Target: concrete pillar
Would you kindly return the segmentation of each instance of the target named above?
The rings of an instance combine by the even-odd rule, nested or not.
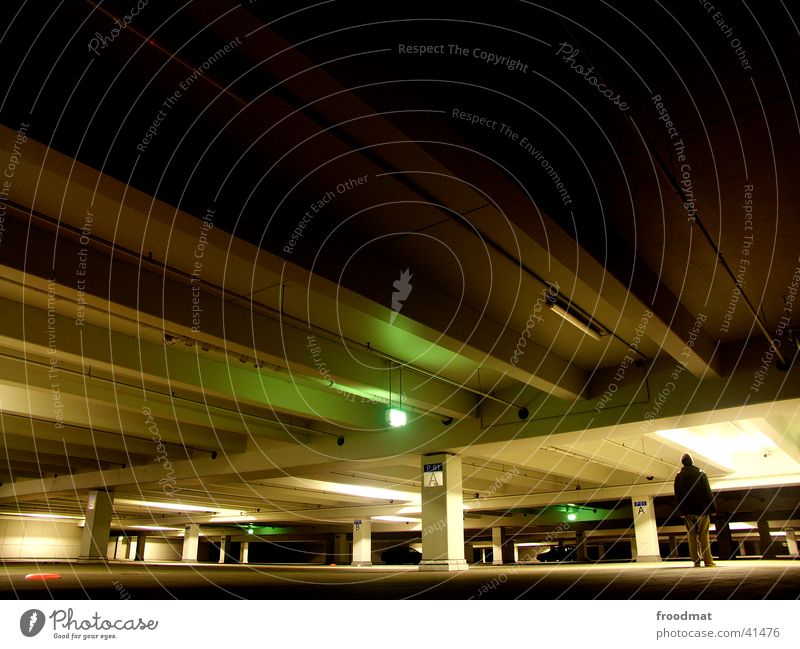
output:
[[[199,524],[192,523],[186,525],[184,531],[184,536],[182,554],[182,561],[189,562],[196,562],[198,557],[199,538],[200,528]]]
[[[342,565],[350,562],[349,558],[347,534],[341,533],[337,533],[333,535],[332,543],[333,547],[329,557],[328,563],[331,564]]]
[[[132,561],[136,559],[137,537],[127,537],[127,547],[126,554],[125,558]]]
[[[231,551],[232,537],[228,535],[221,537],[220,542],[220,555],[218,561],[219,564],[223,564],[227,562],[229,556]]]
[[[586,536],[584,531],[580,530],[576,532],[576,546],[575,557],[578,561],[582,561],[584,562],[588,560],[586,542]]]
[[[716,529],[715,536],[718,548],[718,555],[720,560],[731,560],[735,558],[736,554],[729,522],[730,524],[729,516],[725,514],[718,514],[715,518],[715,527]]]
[[[760,551],[763,559],[774,559],[776,554],[776,550],[773,542],[773,538],[770,533],[769,522],[765,519],[759,519],[757,522],[759,538]]]
[[[79,557],[85,559],[103,559],[107,556],[113,505],[113,492],[105,490],[94,490],[89,493],[87,504],[85,523],[80,548]]]
[[[146,534],[139,534],[136,538],[136,545],[134,557],[135,561],[144,561],[146,542]]]
[[[669,553],[668,558],[677,558],[678,554],[678,546],[674,535],[670,535],[668,538],[669,544]]]
[[[422,457],[422,536],[423,556],[419,570],[457,571],[469,569],[464,554],[464,537],[461,458],[455,455],[440,453]]]
[[[472,543],[464,543],[464,550],[465,560],[469,563],[474,562],[474,548]]]
[[[791,556],[799,556],[798,547],[795,530],[791,529],[785,530],[786,536],[786,540],[788,552]]]
[[[504,559],[502,551],[503,535],[503,530],[499,527],[494,527],[492,530],[492,545],[493,565],[501,565],[505,562],[502,560]]]
[[[352,565],[357,566],[368,566],[372,565],[371,556],[371,520],[358,519],[354,520],[353,531]]]
[[[654,508],[654,501],[652,496],[633,496],[632,501],[633,515],[635,531],[636,562],[660,562],[661,558],[658,541],[657,526]]]
[[[247,564],[249,559],[249,541],[243,541],[240,545],[240,556],[239,560],[241,564]]]

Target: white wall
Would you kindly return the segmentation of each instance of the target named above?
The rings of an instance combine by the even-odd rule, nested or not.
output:
[[[25,558],[75,558],[79,556],[82,531],[75,520],[61,521],[53,521],[21,518],[17,520],[0,519],[0,559]]]
[[[145,545],[145,561],[180,561],[181,559],[183,540],[180,538],[168,538],[152,536],[148,536]],[[136,537],[120,537],[118,546],[116,537],[110,539],[108,547],[108,559],[124,560],[130,557],[129,544],[136,544]]]

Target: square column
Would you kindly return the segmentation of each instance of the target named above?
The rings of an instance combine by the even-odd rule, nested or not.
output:
[[[197,562],[198,555],[200,527],[199,524],[193,523],[185,525],[182,555],[182,561],[189,562]]]
[[[218,563],[222,564],[226,563],[230,554],[232,541],[232,537],[228,535],[221,537],[220,542],[220,555],[218,561]]]
[[[240,560],[239,558],[241,564],[247,564],[249,559],[249,541],[242,541],[240,547]]]
[[[786,541],[788,549],[788,553],[793,556],[799,556],[798,547],[795,530],[791,529],[785,530],[786,536]]]
[[[126,559],[133,561],[135,560],[136,556],[137,541],[138,537],[132,537],[128,536],[127,539],[127,548]]]
[[[105,490],[94,490],[89,493],[85,521],[81,543],[79,557],[83,559],[103,559],[107,556],[113,505],[113,492]]]
[[[654,501],[652,496],[643,496],[639,497],[633,496],[632,500],[633,516],[635,532],[636,562],[660,562],[661,558],[658,541],[657,526],[654,508]]]
[[[353,532],[353,552],[352,566],[371,566],[371,521],[358,519],[354,521]]]
[[[136,547],[134,557],[135,561],[144,561],[146,542],[146,534],[138,534],[136,540]]]
[[[502,528],[496,527],[492,527],[492,549],[493,565],[503,565],[502,548]]]
[[[776,549],[773,538],[771,535],[768,519],[760,519],[757,521],[757,525],[759,536],[759,543],[762,559],[775,559],[776,553]]]
[[[461,457],[442,453],[422,457],[422,535],[423,557],[419,567],[420,570],[450,571],[467,570],[468,566],[464,554],[464,540]]]

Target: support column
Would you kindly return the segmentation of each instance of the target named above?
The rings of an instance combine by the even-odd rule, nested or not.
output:
[[[136,546],[134,558],[137,561],[144,561],[146,542],[146,534],[139,534],[136,538]]]
[[[358,519],[354,521],[353,532],[352,566],[372,566],[371,555],[371,520]]]
[[[586,535],[584,531],[578,530],[576,533],[576,547],[575,556],[577,561],[585,562],[588,560],[586,544]]]
[[[716,527],[715,537],[717,541],[719,560],[730,560],[735,559],[736,555],[729,523],[730,516],[726,514],[718,514],[715,518],[715,529]]]
[[[678,554],[678,549],[676,539],[674,535],[670,535],[668,538],[669,542],[669,553],[668,558],[677,558]]]
[[[467,570],[468,566],[464,554],[464,538],[461,458],[455,455],[440,453],[422,457],[422,534],[423,556],[419,570],[451,571]]]
[[[504,531],[499,527],[494,527],[492,530],[492,545],[493,565],[501,565],[504,563],[502,551],[503,536],[502,532]]]
[[[785,529],[786,536],[786,540],[788,552],[791,556],[797,556],[800,554],[798,551],[798,545],[796,537],[796,532],[792,529]]]
[[[763,559],[774,559],[776,552],[772,537],[770,533],[769,522],[765,519],[759,519],[757,523],[759,536],[760,551]]]
[[[219,564],[225,564],[227,558],[230,554],[232,540],[231,536],[226,535],[221,537],[220,542],[220,555],[218,561]]]
[[[127,546],[126,559],[131,561],[135,561],[136,557],[137,541],[138,537],[132,537],[128,536],[127,539]]]
[[[333,534],[333,551],[330,563],[338,565],[342,565],[348,563],[349,555],[348,549],[347,534],[339,533]]]
[[[657,526],[654,508],[654,501],[652,496],[643,496],[639,497],[633,496],[632,501],[633,515],[635,530],[636,562],[660,562],[661,558],[658,541]]]
[[[186,525],[184,531],[184,537],[182,553],[182,561],[189,562],[197,562],[198,557],[199,539],[200,528],[199,524],[192,523]]]
[[[81,543],[79,557],[83,559],[105,559],[107,555],[113,505],[113,492],[105,490],[94,490],[89,493],[85,521]]]
[[[247,564],[249,559],[249,541],[242,541],[240,547],[240,564]]]

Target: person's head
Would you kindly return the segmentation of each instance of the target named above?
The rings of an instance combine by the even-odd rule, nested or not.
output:
[[[693,465],[693,460],[692,456],[688,453],[685,453],[681,458],[681,462],[683,466],[687,467]]]

